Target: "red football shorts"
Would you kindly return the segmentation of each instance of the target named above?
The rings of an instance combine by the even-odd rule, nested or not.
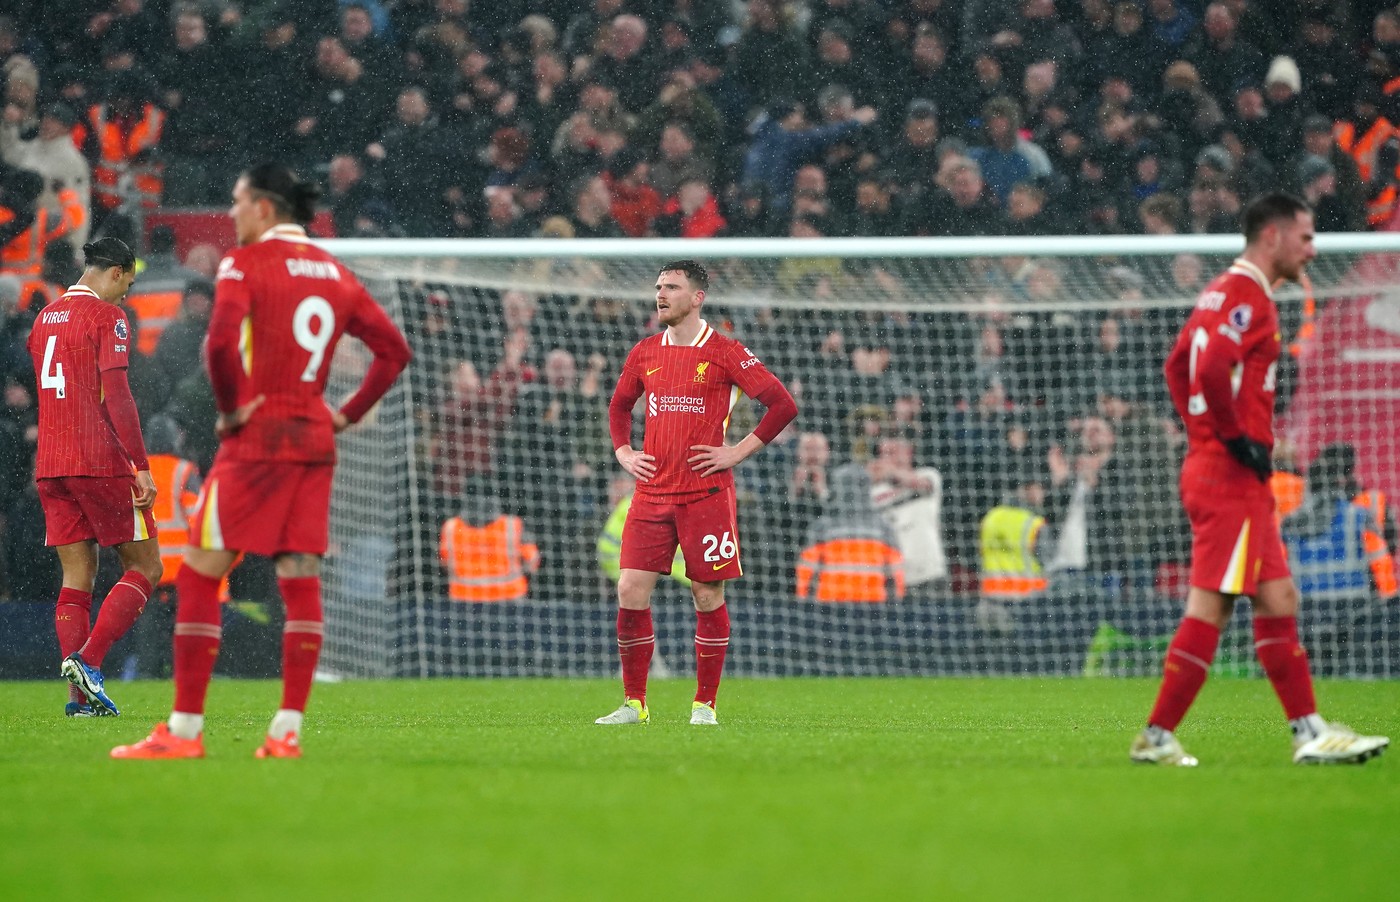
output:
[[[686,563],[686,576],[694,582],[712,583],[742,576],[734,489],[730,487],[687,504],[671,504],[635,496],[629,509],[621,540],[620,568],[666,573],[671,571],[676,548],[679,543]]]
[[[37,479],[37,487],[46,522],[46,546],[59,546],[95,539],[100,546],[108,547],[156,537],[156,525],[151,510],[139,511],[134,504],[134,479],[130,476],[105,477],[66,476]]]
[[[217,457],[205,482],[190,522],[190,543],[195,547],[210,550],[230,550],[265,555],[288,553],[324,554],[328,544],[329,507],[334,469],[334,464],[308,464],[280,461],[241,461]]]
[[[1231,595],[1253,595],[1259,583],[1289,577],[1290,573],[1278,528],[1274,497],[1267,484],[1262,482],[1249,470],[1232,459],[1208,455],[1187,456],[1181,475],[1181,497],[1192,527],[1193,539],[1190,584],[1194,587]]]

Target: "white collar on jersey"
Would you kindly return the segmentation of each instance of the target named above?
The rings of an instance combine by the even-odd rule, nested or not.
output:
[[[1256,281],[1269,299],[1274,300],[1271,287],[1262,270],[1250,262],[1242,258],[1236,258],[1229,269],[1230,272],[1246,275]]]
[[[100,296],[88,286],[81,284],[74,284],[64,292],[64,296],[73,295],[86,295],[101,300]]]
[[[258,240],[263,241],[278,239],[306,243],[310,243],[303,226],[287,223],[282,223],[272,227],[262,234]]]
[[[687,346],[692,347],[702,347],[715,332],[704,319],[700,319],[700,330],[695,339],[690,342]],[[671,346],[675,344],[671,339],[671,334],[668,327],[662,334],[662,346]]]

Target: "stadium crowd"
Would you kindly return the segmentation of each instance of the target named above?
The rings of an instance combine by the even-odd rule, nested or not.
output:
[[[4,107],[0,131],[0,382],[0,597],[46,598],[54,579],[32,482],[35,377],[23,343],[35,309],[73,276],[73,251],[91,233],[140,238],[142,215],[163,207],[224,205],[237,172],[261,158],[280,158],[322,178],[335,234],[345,237],[932,236],[1236,232],[1240,205],[1266,188],[1290,187],[1316,206],[1319,231],[1392,227],[1400,178],[1400,13],[1376,0],[1018,0],[590,0],[11,0],[0,20]],[[1017,260],[982,278],[985,313],[936,318],[896,314],[819,318],[808,348],[781,309],[733,312],[735,332],[802,390],[802,427],[740,477],[747,492],[788,498],[748,533],[797,537],[769,564],[771,587],[791,590],[792,561],[848,462],[900,492],[929,484],[912,461],[942,471],[951,558],[975,569],[978,521],[988,509],[1033,484],[1052,518],[1095,495],[1085,568],[1120,573],[1183,557],[1184,524],[1164,480],[1182,450],[1155,372],[1176,326],[1152,313],[1070,317],[1015,312],[1015,302],[1059,295],[1078,275],[1051,261]],[[424,285],[406,325],[421,360],[442,360],[424,416],[435,492],[448,513],[472,476],[503,473],[524,490],[504,499],[537,528],[561,498],[512,465],[566,472],[577,536],[597,527],[619,494],[603,424],[608,390],[628,346],[649,327],[645,314],[601,294],[580,304],[515,292],[451,292]],[[178,316],[132,358],[131,379],[145,423],[163,416],[191,459],[206,468],[214,450],[212,397],[198,362],[217,250],[175,261],[168,233],[153,233],[139,285],[165,279],[184,298]],[[1095,274],[1108,298],[1193,294],[1211,274],[1197,257]],[[816,261],[774,274],[793,294],[840,292],[846,278],[891,278]],[[592,553],[563,547],[569,516],[542,537],[543,580],[565,580],[564,565]],[[1093,365],[1045,367],[1066,352]],[[1148,560],[1125,560],[1127,549],[1151,549]]]

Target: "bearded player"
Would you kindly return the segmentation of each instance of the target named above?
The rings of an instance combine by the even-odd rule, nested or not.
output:
[[[319,566],[328,542],[328,512],[335,458],[335,434],[361,419],[389,388],[411,358],[406,339],[351,272],[329,254],[310,243],[302,225],[311,219],[318,190],[283,165],[266,163],[246,171],[235,183],[231,213],[239,246],[220,262],[206,348],[207,364],[219,414],[217,426],[222,442],[190,522],[190,542],[177,578],[178,603],[174,644],[175,701],[172,715],[141,742],[112,750],[115,758],[202,758],[205,697],[221,642],[219,584],[243,551],[273,556],[286,614],[283,639],[282,701],[256,754],[260,758],[301,757],[301,726],[324,633]],[[374,356],[360,387],[338,410],[330,409],[323,396],[332,358],[343,334],[356,336]]]
[[[646,685],[655,639],[649,600],[660,575],[670,572],[677,545],[682,550],[696,610],[697,691],[692,706],[690,724],[716,725],[716,696],[731,631],[723,586],[743,573],[732,468],[771,442],[797,415],[796,403],[781,382],[740,342],[720,334],[700,316],[708,288],[708,273],[697,261],[685,260],[663,265],[656,283],[656,308],[664,331],[638,342],[628,355],[609,406],[610,428],[616,456],[623,469],[638,481],[622,534],[617,629],[625,703],[596,724],[647,724]],[[767,409],[754,431],[732,446],[723,444],[729,416],[742,391]],[[645,394],[646,418],[643,448],[635,450],[631,440],[633,407]]]
[[[1318,715],[1306,652],[1299,643],[1297,624],[1299,593],[1291,578],[1278,530],[1270,478],[1276,366],[1281,347],[1279,318],[1270,287],[1280,279],[1296,279],[1315,255],[1313,212],[1300,198],[1273,192],[1251,202],[1242,216],[1246,247],[1242,255],[1201,294],[1165,364],[1165,377],[1176,409],[1186,424],[1189,446],[1180,477],[1181,498],[1193,530],[1192,565],[1185,614],[1167,650],[1162,684],[1147,726],[1132,743],[1130,758],[1142,763],[1195,767],[1197,759],[1187,754],[1174,733],[1204,683],[1221,634],[1240,596],[1251,598],[1256,655],[1281,702],[1292,731],[1295,763],[1360,763],[1380,753],[1388,744],[1387,737],[1361,736]]]
[[[38,384],[38,442],[35,475],[46,526],[46,544],[56,547],[64,578],[55,609],[55,627],[63,660],[59,670],[72,683],[65,714],[82,717],[119,714],[118,708],[105,691],[101,667],[110,648],[137,621],[161,571],[152,509],[157,489],[150,473],[137,410],[128,384],[127,367],[133,335],[119,305],[136,275],[134,252],[121,240],[106,236],[83,246],[85,269],[79,281],[41,311],[27,340]],[[92,595],[97,571],[99,546],[114,546],[125,571],[102,602],[95,625],[91,620]]]

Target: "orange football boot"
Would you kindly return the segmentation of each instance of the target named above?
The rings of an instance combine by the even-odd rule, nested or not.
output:
[[[145,740],[129,745],[112,748],[111,757],[117,759],[185,759],[206,757],[202,741],[202,734],[193,739],[184,739],[171,733],[166,723],[162,722],[156,725],[152,732]]]
[[[258,759],[269,758],[301,758],[302,752],[297,734],[289,731],[282,740],[277,739],[271,736],[267,737],[263,745],[256,750],[255,755]]]

